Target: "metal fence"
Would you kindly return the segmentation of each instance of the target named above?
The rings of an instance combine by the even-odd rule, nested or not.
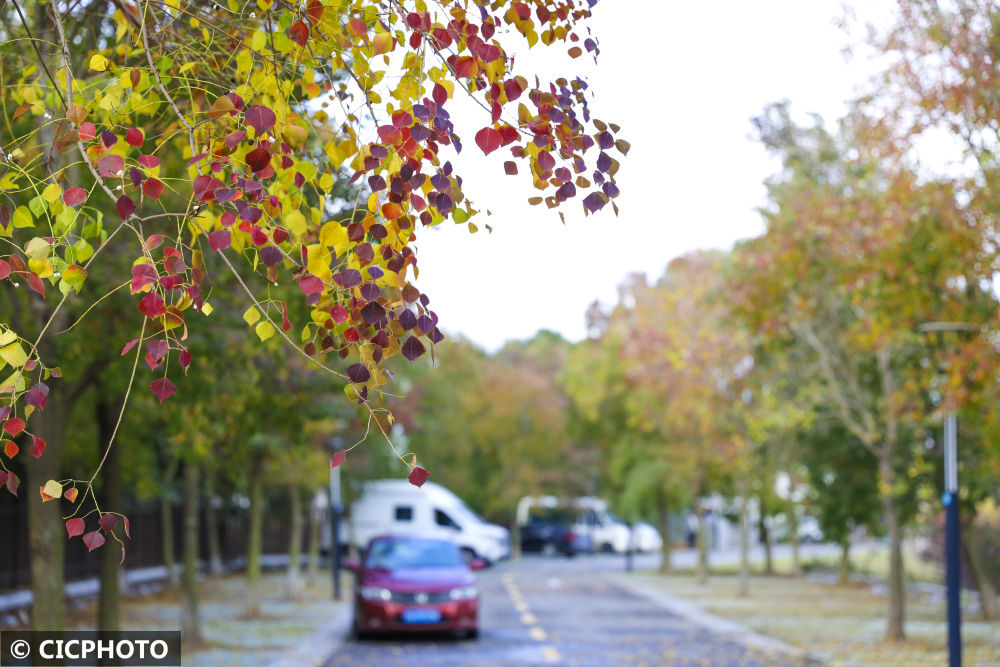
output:
[[[29,503],[23,498],[15,499],[4,492],[0,504],[0,591],[27,588],[31,581],[30,550],[28,540],[28,519]],[[122,512],[129,517],[131,538],[125,541],[124,567],[128,569],[164,565],[163,521],[159,503],[126,507]],[[208,526],[204,508],[199,519],[199,549],[203,562],[208,560],[208,532],[211,528],[217,532],[222,560],[229,563],[245,558],[248,529],[248,511],[239,505],[224,505],[215,511],[216,526]],[[80,537],[66,541],[65,570],[67,581],[96,576],[99,570],[99,550],[88,552]],[[281,512],[271,512],[264,508],[263,553],[286,553],[290,536],[290,523]],[[180,562],[183,546],[182,507],[172,506],[174,538],[172,548],[176,561]],[[118,544],[110,539],[101,549],[119,549]]]

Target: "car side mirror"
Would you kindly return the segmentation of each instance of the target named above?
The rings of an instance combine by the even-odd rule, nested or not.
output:
[[[350,559],[343,562],[343,568],[347,570],[355,573],[360,570],[360,563],[356,560]]]
[[[486,568],[488,564],[484,559],[476,558],[469,561],[469,565],[470,569],[475,570],[481,570]]]

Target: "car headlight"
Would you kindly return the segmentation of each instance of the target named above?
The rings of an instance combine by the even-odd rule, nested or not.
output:
[[[373,600],[390,601],[392,596],[390,590],[386,588],[376,587],[362,587],[360,590],[361,597],[368,600]]]
[[[460,600],[473,599],[478,596],[478,589],[474,586],[466,586],[452,589],[449,594],[449,595],[452,600]]]

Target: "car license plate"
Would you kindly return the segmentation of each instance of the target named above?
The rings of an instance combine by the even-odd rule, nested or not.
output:
[[[405,609],[402,614],[402,622],[412,624],[428,624],[439,623],[441,619],[441,614],[438,609],[428,608]]]

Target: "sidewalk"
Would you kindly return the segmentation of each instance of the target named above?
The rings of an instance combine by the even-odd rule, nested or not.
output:
[[[321,657],[329,655],[345,632],[349,618],[349,601],[351,597],[351,576],[343,576],[343,601],[333,601],[331,593],[332,585],[329,572],[321,571],[313,581],[306,581],[301,595],[293,601],[285,596],[285,572],[266,573],[261,580],[260,617],[255,619],[243,618],[245,578],[240,574],[206,578],[199,585],[199,602],[204,645],[196,651],[185,650],[183,661],[184,667],[263,667],[295,655],[294,665],[306,667],[321,664]],[[122,630],[177,630],[180,626],[180,599],[178,590],[164,590],[141,598],[122,600]],[[91,604],[67,617],[68,623],[76,629],[93,629],[97,606]]]

